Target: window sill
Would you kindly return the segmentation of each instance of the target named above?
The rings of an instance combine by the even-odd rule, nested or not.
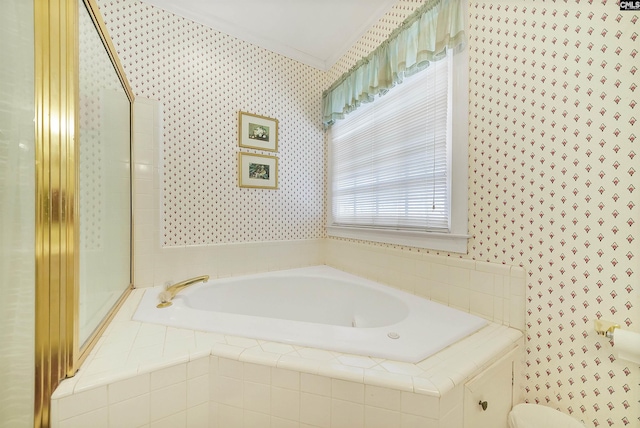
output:
[[[349,227],[343,226],[327,226],[327,233],[329,236],[370,241],[443,251],[467,254],[467,242],[470,237],[469,235],[446,233],[415,231]]]

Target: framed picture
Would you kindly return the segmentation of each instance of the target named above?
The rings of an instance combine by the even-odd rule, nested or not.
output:
[[[278,189],[278,158],[273,156],[239,152],[239,187],[273,189]]]
[[[240,111],[239,114],[239,146],[242,147],[277,152],[278,148],[278,123],[277,119],[256,115]]]

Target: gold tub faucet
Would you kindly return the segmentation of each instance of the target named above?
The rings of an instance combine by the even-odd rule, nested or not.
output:
[[[159,295],[160,303],[156,306],[159,308],[164,308],[172,305],[172,301],[176,294],[182,290],[196,283],[201,282],[207,282],[209,279],[209,275],[204,275],[182,281],[167,287],[165,291],[161,292]]]

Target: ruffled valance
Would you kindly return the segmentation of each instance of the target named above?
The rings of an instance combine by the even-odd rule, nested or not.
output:
[[[343,75],[324,92],[322,102],[323,120],[324,126],[330,126],[338,119],[342,119],[344,115],[354,110],[364,102],[372,102],[376,94],[383,94],[403,80],[404,76],[409,76],[428,67],[430,63],[445,57],[448,49],[462,49],[465,41],[465,25],[463,0],[429,0],[410,15],[382,44],[366,57],[361,60],[348,72]]]

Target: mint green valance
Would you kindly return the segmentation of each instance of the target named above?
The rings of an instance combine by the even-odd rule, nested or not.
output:
[[[354,110],[364,102],[372,102],[376,94],[383,94],[403,80],[404,76],[409,76],[429,66],[430,62],[439,60],[445,56],[448,49],[461,49],[465,41],[465,25],[463,0],[428,0],[406,19],[382,44],[366,57],[361,60],[349,71],[342,76],[323,93],[322,105],[324,126],[329,126],[346,114]]]

